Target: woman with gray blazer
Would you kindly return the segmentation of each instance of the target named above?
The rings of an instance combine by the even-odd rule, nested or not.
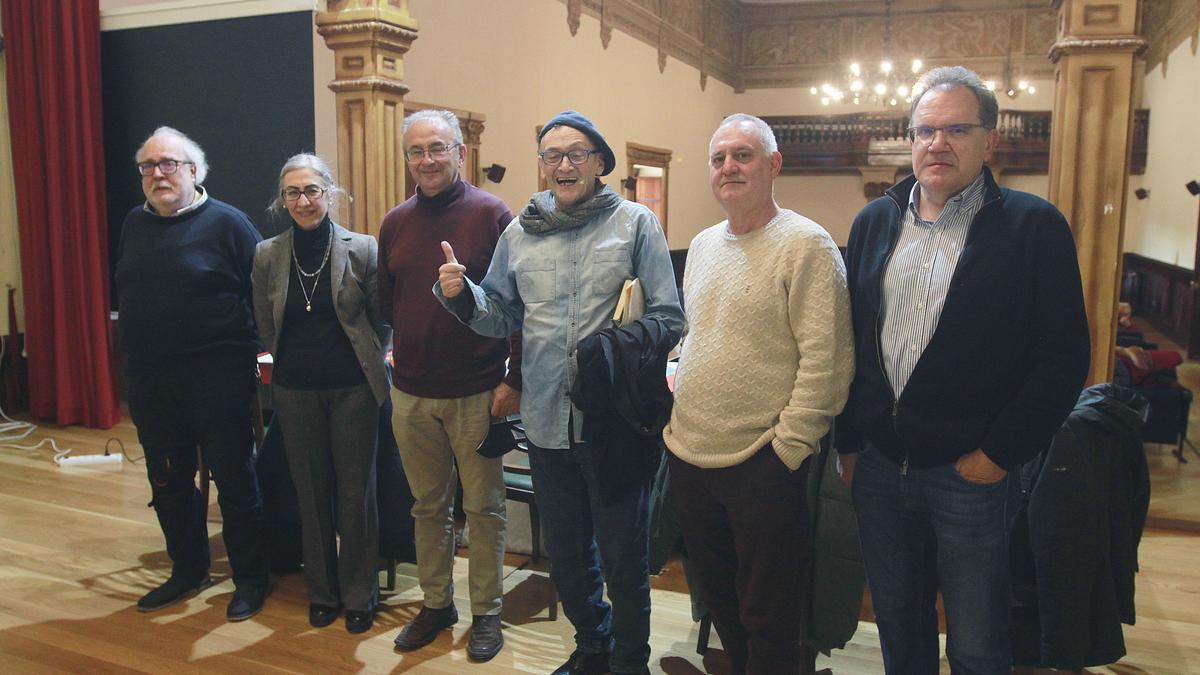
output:
[[[390,388],[383,355],[391,332],[376,308],[377,241],[371,236],[349,232],[330,220],[329,203],[340,193],[325,162],[313,154],[298,154],[289,159],[280,170],[279,193],[271,208],[288,212],[292,227],[256,247],[252,275],[254,308],[261,340],[273,355],[272,396],[299,502],[305,575],[310,600],[309,621],[315,627],[327,626],[344,606],[347,631],[358,634],[371,628],[378,599],[377,563],[378,533],[375,466],[379,409]],[[336,535],[341,534],[340,555]]]

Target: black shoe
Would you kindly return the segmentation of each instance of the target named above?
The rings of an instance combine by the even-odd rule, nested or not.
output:
[[[208,578],[204,577],[200,582],[189,582],[181,577],[171,576],[166,582],[141,597],[136,604],[139,612],[151,612],[165,607],[195,594],[204,587],[208,585]]]
[[[609,661],[607,652],[597,653],[584,652],[576,650],[564,664],[554,671],[551,675],[603,675],[610,672],[609,667]]]
[[[423,606],[414,620],[404,627],[394,641],[395,646],[402,650],[412,650],[417,649],[433,641],[441,630],[454,626],[458,620],[458,612],[453,604],[445,608],[439,609],[433,609]]]
[[[232,598],[227,608],[226,617],[228,621],[234,622],[246,620],[260,612],[264,604],[267,593],[267,588],[248,584],[236,587]]]
[[[352,634],[356,634],[363,633],[371,629],[373,625],[375,610],[362,611],[352,610],[346,610],[345,624],[348,632]]]
[[[309,612],[309,621],[310,625],[316,628],[320,628],[330,625],[336,618],[340,610],[340,606],[331,606],[314,603],[310,603]]]
[[[473,618],[467,651],[469,658],[475,661],[487,661],[493,658],[502,648],[504,643],[502,632],[501,618],[499,614],[491,614],[489,615],[477,615]]]

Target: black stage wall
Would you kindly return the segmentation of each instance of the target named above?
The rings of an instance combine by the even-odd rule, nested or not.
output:
[[[175,127],[196,141],[205,151],[210,169],[205,185],[212,196],[246,211],[265,237],[279,232],[284,224],[268,217],[266,207],[276,191],[278,169],[291,154],[314,150],[313,17],[311,12],[290,13],[132,29],[107,31],[101,35],[104,132],[109,233],[110,269],[114,268],[121,224],[130,208],[145,201],[132,157],[140,145],[160,124]]]

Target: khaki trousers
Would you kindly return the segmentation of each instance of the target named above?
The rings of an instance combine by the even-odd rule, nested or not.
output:
[[[393,388],[391,394],[393,405],[392,425],[404,469],[415,500],[413,508],[419,583],[424,594],[424,605],[432,609],[445,608],[453,603],[453,559],[455,552],[453,509],[457,481],[461,480],[463,488],[463,505],[470,533],[468,582],[473,615],[499,614],[501,606],[506,517],[502,460],[485,458],[476,452],[490,428],[491,391],[456,399],[432,399],[412,396]]]

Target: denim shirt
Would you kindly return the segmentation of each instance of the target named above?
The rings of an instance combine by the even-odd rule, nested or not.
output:
[[[579,340],[610,325],[620,290],[627,279],[638,278],[645,292],[646,314],[662,316],[672,330],[681,331],[684,321],[666,240],[656,217],[642,205],[622,199],[619,205],[582,227],[539,235],[527,233],[515,218],[501,235],[485,279],[478,285],[464,278],[471,295],[463,293],[453,299],[445,298],[436,282],[433,291],[445,307],[480,335],[504,338],[520,329],[523,334],[522,390],[520,408],[525,432],[533,444],[545,448],[568,448],[582,426],[582,413],[571,405],[569,393],[576,376],[575,353]],[[569,438],[568,427],[573,423],[574,431]]]

